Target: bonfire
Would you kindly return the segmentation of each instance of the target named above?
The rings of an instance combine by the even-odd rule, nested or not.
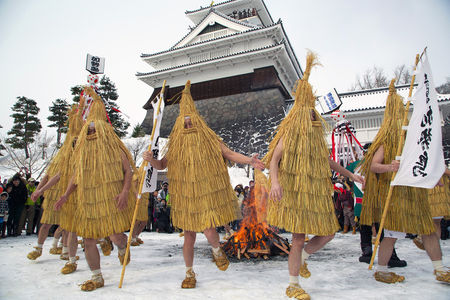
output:
[[[290,246],[288,240],[278,235],[265,221],[266,215],[266,210],[268,194],[267,185],[260,183],[266,181],[257,179],[255,187],[250,190],[250,195],[245,201],[243,214],[244,218],[241,223],[240,229],[231,236],[222,246],[228,257],[235,257],[239,260],[244,257],[248,259],[253,258],[258,258],[269,259],[270,256],[279,255],[284,255],[289,254]],[[264,176],[261,172],[258,176]]]

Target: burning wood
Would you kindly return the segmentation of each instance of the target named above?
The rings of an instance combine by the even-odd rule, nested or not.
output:
[[[274,232],[274,231],[265,221],[267,197],[268,193],[264,186],[260,185],[257,180],[255,188],[251,189],[249,198],[245,200],[244,219],[242,220],[240,229],[231,236],[228,241],[223,244],[222,247],[229,257],[235,257],[240,260],[243,256],[249,259],[251,257],[269,259],[269,256],[289,254],[290,246],[288,240],[283,238]]]

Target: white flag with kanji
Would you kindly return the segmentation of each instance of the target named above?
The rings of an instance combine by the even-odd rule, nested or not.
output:
[[[399,185],[426,188],[430,189],[434,187],[442,176],[445,170],[442,142],[441,122],[436,92],[427,55],[425,52],[420,69],[416,76],[416,80],[418,86],[413,98],[413,111],[407,131],[406,139],[400,161],[400,167],[391,185]]]
[[[158,101],[154,102],[151,102],[153,109],[153,120],[156,120],[156,124],[152,140],[151,141],[151,151],[153,154],[153,158],[158,159],[159,151],[159,144],[160,128],[163,114],[164,106],[164,99],[160,99],[158,96]],[[155,191],[157,187],[157,170],[152,167],[148,162],[144,170],[145,172],[145,176],[142,189],[142,193],[151,192]],[[159,101],[160,103],[161,101],[159,114],[157,113]]]

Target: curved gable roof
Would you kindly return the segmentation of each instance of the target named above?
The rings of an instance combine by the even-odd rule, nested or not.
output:
[[[194,39],[196,37],[212,22],[220,24],[223,26],[239,32],[245,31],[251,29],[259,27],[249,23],[242,22],[233,18],[227,16],[211,8],[210,13],[205,16],[203,20],[198,23],[192,30],[173,46],[172,49],[184,46]]]

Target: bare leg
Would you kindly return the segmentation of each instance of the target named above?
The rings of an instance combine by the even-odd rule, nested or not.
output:
[[[441,219],[433,219],[433,221],[435,228],[435,232],[437,236],[439,242],[441,235],[441,229],[440,222],[441,224]]]
[[[196,238],[196,232],[190,231],[184,231],[184,236],[183,255],[186,267],[191,267],[193,266],[194,254],[194,246]]]
[[[428,255],[432,261],[442,260],[442,254],[438,239],[435,233],[433,233],[429,235],[422,235],[422,238],[425,249]]]
[[[292,245],[290,251],[288,260],[288,264],[289,272],[290,276],[298,276],[299,274],[301,263],[301,257],[303,246],[304,246],[305,234],[292,233]]]
[[[54,235],[55,238],[60,238],[62,234],[63,230],[60,226],[55,230]]]
[[[325,236],[315,236],[311,239],[309,241],[305,247],[305,251],[309,254],[312,254],[319,250],[323,247],[330,241],[334,238],[334,233],[333,235]]]
[[[100,257],[97,246],[97,240],[95,239],[84,239],[85,245],[85,256],[88,264],[91,270],[92,271],[100,269]]]
[[[134,227],[133,234],[133,238],[137,238],[141,232],[142,232],[146,225],[146,222],[140,221],[136,223]]]
[[[62,241],[63,247],[67,247],[68,245],[68,240],[69,232],[68,232],[64,230],[62,232]]]
[[[209,228],[205,230],[204,229],[204,234],[206,237],[208,241],[213,248],[217,248],[220,247],[220,238],[215,228]]]
[[[68,241],[69,258],[70,257],[75,257],[76,255],[78,246],[77,235],[75,232],[69,232]]]
[[[110,236],[111,241],[115,244],[116,244],[119,249],[123,249],[127,247],[127,236],[123,233],[118,233]]]
[[[388,263],[392,255],[393,249],[394,249],[394,245],[397,239],[395,238],[387,237],[385,236],[380,244],[378,255],[378,265],[383,266],[387,266]]]
[[[44,244],[45,241],[48,236],[49,231],[52,225],[50,224],[42,224],[39,230],[38,237],[38,244]]]

